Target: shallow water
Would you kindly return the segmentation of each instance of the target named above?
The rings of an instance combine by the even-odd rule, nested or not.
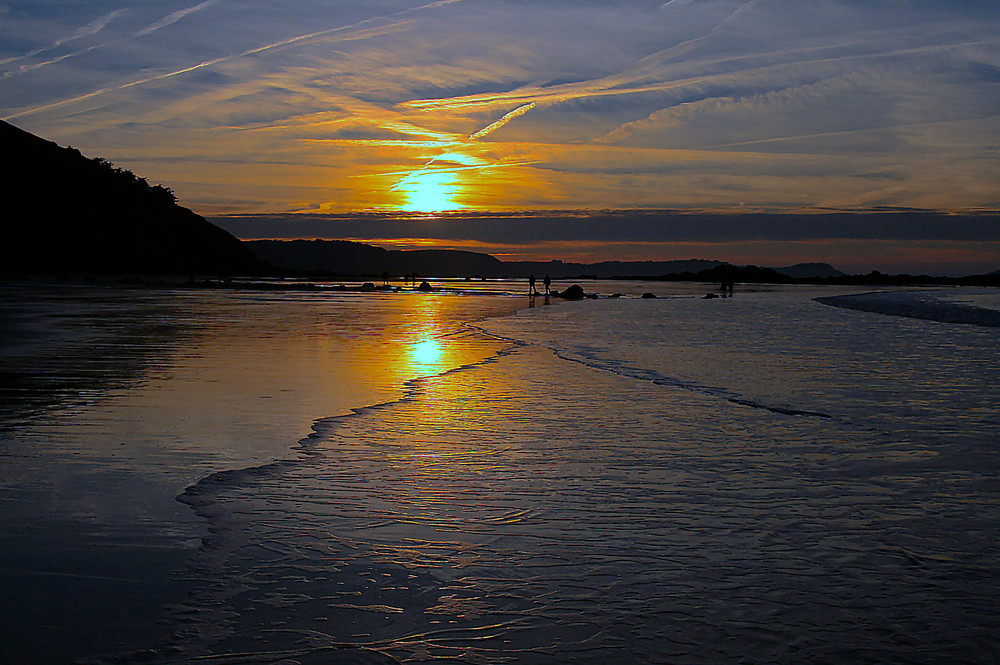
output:
[[[28,415],[4,430],[3,515],[4,557],[6,662],[64,662],[42,643],[53,635],[73,638],[73,657],[119,652],[116,662],[185,663],[202,656],[219,663],[494,662],[993,663],[1000,649],[998,464],[999,330],[837,308],[813,300],[847,290],[797,287],[743,291],[732,299],[701,300],[702,285],[593,283],[588,292],[661,295],[536,306],[471,328],[461,322],[514,311],[527,299],[443,294],[300,294],[103,292],[90,301],[49,292],[32,325],[51,330],[59,345],[19,346],[8,335],[3,367],[16,371],[44,358],[63,395],[13,411]],[[65,350],[81,348],[105,368],[81,388]],[[89,331],[120,330],[134,345],[123,361],[106,334],[67,334],[66,311]],[[170,605],[160,630],[151,629],[158,603]]]
[[[969,437],[972,446],[998,431],[995,405],[1000,394],[1000,369],[995,328],[977,325],[958,325],[830,307],[814,301],[839,289],[794,287],[772,291],[743,293],[732,299],[603,300],[549,310],[526,310],[486,326],[491,332],[551,348],[564,358],[645,381],[673,386],[778,412],[813,414],[850,422],[861,429],[873,426],[911,438]],[[916,306],[930,299],[924,292],[894,294],[896,303],[908,298]]]
[[[80,657],[155,646],[171,629],[157,623],[165,605],[182,602],[190,585],[176,575],[201,544],[206,524],[174,498],[195,481],[217,471],[256,465],[287,456],[317,418],[349,413],[351,408],[398,397],[406,380],[493,355],[498,344],[463,342],[461,321],[514,310],[516,299],[428,295],[269,293],[114,288],[89,285],[10,284],[2,286],[0,340],[0,527],[0,661],[7,663],[64,663]]]
[[[828,308],[811,300],[819,291],[792,289],[716,301],[693,299],[591,301],[535,309],[484,324],[485,329],[516,341],[499,355],[443,375],[412,382],[405,398],[320,422],[303,447],[307,458],[211,477],[190,488],[183,499],[211,521],[213,534],[195,566],[204,582],[186,617],[187,638],[175,644],[185,654],[211,654],[225,662],[514,662],[735,662],[886,663],[993,662],[1000,646],[997,444],[997,331]]]

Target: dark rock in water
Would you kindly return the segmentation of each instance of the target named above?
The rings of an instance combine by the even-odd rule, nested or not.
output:
[[[717,294],[713,293],[708,293],[702,298],[705,299],[714,299],[719,297]]]
[[[610,298],[615,299],[621,298],[623,294],[619,293],[615,293],[610,296]]]
[[[427,292],[432,291],[433,289],[430,284],[426,281],[422,281],[417,288],[418,291]]]
[[[656,295],[650,292],[646,292],[641,295],[642,300],[643,299],[656,299],[657,297]]]
[[[586,295],[583,290],[579,285],[574,284],[557,295],[560,297],[567,300],[582,300]]]
[[[371,282],[366,282],[362,285],[361,290],[364,291],[374,291],[376,288],[375,284]]]

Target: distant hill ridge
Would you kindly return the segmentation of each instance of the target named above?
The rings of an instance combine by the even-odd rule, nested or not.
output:
[[[257,240],[244,242],[260,259],[282,270],[318,274],[332,274],[348,276],[377,276],[385,272],[398,276],[413,273],[441,276],[501,276],[503,263],[488,254],[456,250],[388,250],[362,243],[338,240]]]
[[[264,268],[240,240],[186,208],[178,205],[171,189],[153,184],[104,160],[87,158],[74,148],[64,148],[0,120],[0,274],[138,274],[227,275],[260,273]]]
[[[558,261],[538,262],[504,262],[488,254],[457,250],[388,250],[361,243],[339,240],[255,240],[245,242],[260,259],[280,269],[306,273],[345,276],[376,276],[387,273],[396,277],[409,274],[443,277],[523,277],[534,273],[537,277],[547,274],[556,279],[587,277],[608,278],[648,278],[687,273],[696,274],[727,266],[726,262],[700,259],[664,261],[608,261],[591,264]],[[810,263],[774,269],[777,273],[794,278],[821,278],[844,276],[842,272],[825,263]]]

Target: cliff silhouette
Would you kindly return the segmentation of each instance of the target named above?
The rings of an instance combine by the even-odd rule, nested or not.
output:
[[[144,179],[101,158],[88,158],[72,147],[61,147],[0,120],[0,274],[117,274],[228,275],[261,273],[265,268],[238,239],[178,203],[170,188],[150,184]]]

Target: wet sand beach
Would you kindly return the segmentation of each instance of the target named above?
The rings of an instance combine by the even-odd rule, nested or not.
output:
[[[2,370],[22,387],[5,394],[2,536],[18,546],[4,552],[4,662],[47,663],[78,659],[166,665],[204,658],[220,663],[633,662],[990,663],[996,654],[1000,505],[997,493],[997,328],[826,306],[816,299],[848,295],[848,290],[817,287],[756,288],[727,299],[702,300],[701,285],[666,287],[655,300],[638,298],[656,285],[632,284],[629,297],[557,304],[526,298],[445,293],[337,294],[123,290],[12,292],[4,307],[23,321],[7,328]],[[990,293],[947,290],[892,296],[893,306],[940,311]],[[624,285],[595,283],[588,288],[613,294]]]
[[[200,548],[207,526],[189,507],[174,500],[186,487],[215,472],[250,467],[290,456],[316,420],[396,397],[405,380],[494,352],[492,347],[437,342],[438,338],[464,334],[460,322],[510,312],[521,303],[517,299],[428,295],[342,294],[331,299],[307,294],[143,289],[62,285],[14,284],[3,287],[0,414],[2,504],[0,570],[2,576],[0,660],[6,663],[64,663],[76,658],[155,647],[172,630],[160,622],[164,606],[182,603],[190,586],[183,578],[185,561]]]

